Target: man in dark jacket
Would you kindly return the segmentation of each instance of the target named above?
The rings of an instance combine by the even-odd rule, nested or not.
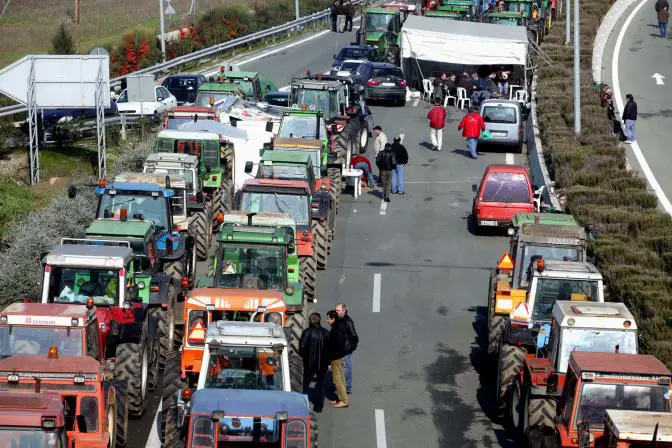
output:
[[[376,164],[380,171],[379,178],[383,187],[383,197],[386,202],[390,202],[389,196],[391,191],[392,179],[392,172],[395,170],[397,161],[395,156],[391,149],[391,144],[385,144],[384,149],[377,154],[376,159]]]
[[[345,18],[345,31],[352,31],[353,21],[354,10],[354,6],[352,4],[351,0],[347,0],[344,6]]]
[[[340,303],[336,305],[335,310],[339,317],[339,319],[344,321],[346,325],[347,335],[347,344],[346,348],[348,353],[344,358],[344,366],[346,386],[346,392],[351,395],[352,389],[352,354],[358,346],[359,340],[353,321],[347,313],[346,304]]]
[[[331,28],[332,32],[336,32],[337,30],[337,19],[339,11],[339,5],[338,0],[334,0],[330,8]]]
[[[313,404],[315,412],[321,412],[323,407],[325,393],[324,382],[324,377],[328,369],[330,362],[330,358],[328,350],[329,338],[329,331],[321,326],[321,317],[319,313],[312,313],[309,318],[309,327],[303,331],[300,339],[299,352],[303,360],[303,394],[308,395],[309,399]],[[313,394],[310,393],[309,386],[313,379],[315,379],[315,385],[313,390]]]
[[[622,118],[624,122],[624,131],[628,140],[625,141],[625,143],[633,143],[636,139],[636,131],[635,126],[637,118],[637,105],[632,94],[626,94],[626,104],[623,111]]]
[[[401,137],[397,136],[394,139],[391,149],[395,156],[397,163],[395,169],[392,173],[392,180],[391,193],[404,195],[404,170],[405,166],[408,162],[408,154],[406,149],[402,143]]]
[[[348,406],[349,402],[345,383],[344,362],[344,358],[347,354],[347,327],[345,321],[338,318],[338,314],[334,309],[327,312],[327,320],[331,328],[329,335],[329,350],[331,361],[331,368],[333,380],[338,398],[338,400],[330,400],[331,404],[337,408],[343,408]]]

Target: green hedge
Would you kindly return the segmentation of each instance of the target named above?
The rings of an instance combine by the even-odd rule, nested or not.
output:
[[[672,368],[672,220],[670,216],[658,210],[656,198],[647,191],[647,183],[636,174],[627,171],[624,152],[613,135],[606,114],[606,109],[601,107],[598,92],[592,87],[591,66],[592,45],[599,24],[613,2],[609,0],[596,0],[581,3],[581,68],[582,136],[576,137],[573,131],[573,46],[563,46],[565,25],[562,16],[554,25],[541,46],[553,62],[553,66],[542,66],[539,71],[537,94],[537,114],[545,158],[552,178],[566,194],[567,208],[582,224],[594,224],[598,236],[589,249],[594,256],[609,288],[609,300],[624,302],[635,315],[640,329],[640,347],[643,352],[653,354]]]

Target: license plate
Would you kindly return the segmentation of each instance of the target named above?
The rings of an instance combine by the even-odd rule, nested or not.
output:
[[[392,87],[396,85],[393,83],[382,83],[381,86],[386,87]]]
[[[496,226],[498,225],[497,221],[485,220],[481,220],[480,223],[481,226]]]
[[[507,132],[505,131],[490,131],[491,135],[496,136],[506,136],[507,134]]]

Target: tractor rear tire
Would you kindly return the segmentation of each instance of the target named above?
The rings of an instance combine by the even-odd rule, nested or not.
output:
[[[317,266],[315,256],[305,257],[299,257],[300,267],[300,280],[304,287],[305,302],[315,300],[317,277]]]
[[[165,360],[169,352],[174,351],[175,329],[175,309],[176,295],[172,285],[169,289],[169,301],[167,309],[157,308],[150,309],[150,315],[158,317],[158,330],[157,332],[159,337],[158,341],[159,347],[159,365],[161,368],[165,368]]]
[[[400,49],[398,46],[394,45],[390,45],[388,48],[386,55],[386,62],[387,62],[396,66],[399,66],[399,62]]]
[[[318,446],[319,426],[318,415],[315,411],[311,410],[309,414],[310,418],[310,448],[317,448]]]
[[[180,378],[180,354],[176,351],[172,351],[167,357],[164,371],[162,389],[162,419],[163,447],[169,447],[178,446],[180,435],[178,425],[177,396],[182,387],[183,383]]]
[[[115,390],[115,411],[116,415],[115,426],[115,440],[113,441],[115,448],[122,448],[126,447],[128,430],[128,413],[127,390],[126,382],[114,380],[113,379],[112,384]]]
[[[170,261],[164,263],[163,267],[163,271],[170,276],[179,280],[184,277],[187,270],[185,264],[184,258]]]
[[[307,306],[304,304],[302,311],[287,315],[287,324],[291,331],[291,336],[289,341],[289,353],[292,354],[292,353],[299,354],[299,346],[301,335],[303,331],[306,327],[306,312]]]
[[[357,118],[350,118],[341,133],[347,140],[350,144],[351,152],[352,156],[366,152],[367,147],[361,145],[360,134],[363,128],[360,122]],[[368,143],[368,137],[367,139],[367,145]]]
[[[303,389],[303,361],[301,357],[298,352],[294,350],[290,347],[289,354],[289,363],[290,381],[290,385],[292,392],[302,393]]]
[[[544,427],[553,428],[555,424],[554,421],[557,411],[556,401],[554,399],[545,397],[529,397],[527,401],[527,406],[525,410],[527,413],[527,419],[529,427]]]
[[[337,168],[328,168],[328,175],[330,179],[330,194],[334,207],[336,214],[338,214],[340,205],[340,199],[343,186],[342,185],[342,177],[341,170]]]
[[[233,206],[233,184],[231,180],[223,178],[219,189],[215,190],[213,194],[213,209],[212,220],[213,232],[218,232],[221,225],[216,220],[218,214],[224,214],[227,212],[232,210]]]
[[[494,315],[489,318],[488,339],[488,355],[494,358],[497,355],[502,332],[505,325],[508,319],[506,316],[500,315]]]
[[[149,391],[150,359],[147,323],[143,326],[141,340],[137,343],[126,342],[118,344],[116,348],[114,374],[115,378],[127,384],[128,407],[128,411],[131,416],[140,417],[146,409],[148,389]]]
[[[204,211],[193,214],[189,219],[189,223],[188,225],[189,233],[194,238],[197,260],[201,261],[207,259],[211,238],[211,233],[210,229],[212,224]]]
[[[525,408],[527,395],[524,394],[519,378],[516,378],[511,387],[507,399],[507,404],[505,416],[505,425],[510,426],[513,431],[514,435],[516,441],[522,441],[526,429],[528,425],[525,419],[526,417]]]
[[[314,237],[314,251],[317,267],[320,270],[325,270],[328,262],[329,238],[329,231],[327,221],[312,220],[312,229]]]
[[[527,353],[525,349],[521,347],[512,345],[502,342],[500,348],[497,370],[496,395],[496,404],[498,412],[501,414],[506,404],[506,400],[514,381],[518,376],[523,365]]]
[[[558,442],[557,437],[552,429],[553,428],[537,427],[530,427],[527,434],[527,442],[528,448],[558,448],[561,446]]]

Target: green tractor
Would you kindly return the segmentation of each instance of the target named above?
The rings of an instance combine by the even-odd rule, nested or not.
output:
[[[359,45],[371,45],[375,46],[377,50],[376,55],[377,60],[394,64],[398,66],[400,65],[401,14],[399,10],[395,10],[382,8],[368,8],[362,12],[362,19],[360,27],[357,33],[357,41]]]
[[[268,92],[277,90],[275,84],[268,78],[258,72],[226,70],[222,65],[218,79],[219,84],[239,86],[245,99],[251,101],[261,101]]]
[[[207,107],[211,107],[218,109],[220,105],[225,104],[230,98],[243,97],[244,93],[242,86],[232,83],[210,81],[202,84],[198,89],[195,102],[195,106]]]

